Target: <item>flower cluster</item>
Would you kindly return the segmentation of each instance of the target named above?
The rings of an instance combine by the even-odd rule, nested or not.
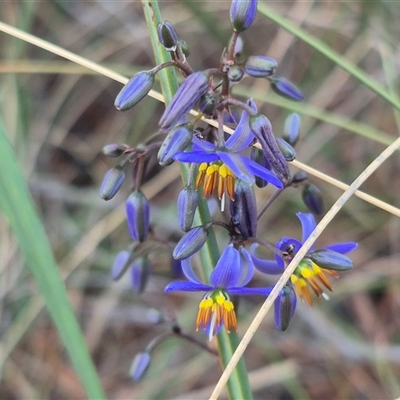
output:
[[[210,340],[224,327],[228,332],[237,330],[237,319],[233,297],[245,295],[256,295],[268,297],[274,286],[248,287],[256,269],[268,275],[280,275],[315,227],[315,219],[311,213],[297,213],[303,228],[303,241],[284,236],[275,246],[257,235],[258,220],[282,191],[290,187],[303,187],[302,198],[306,207],[317,216],[323,213],[322,194],[314,184],[307,182],[307,175],[301,171],[291,176],[289,164],[296,156],[294,147],[299,138],[300,118],[295,112],[286,118],[282,137],[276,137],[269,119],[259,112],[253,98],[242,101],[233,97],[231,88],[245,78],[267,79],[276,93],[295,101],[302,101],[303,95],[291,82],[277,74],[278,64],[274,59],[261,55],[251,55],[244,60],[238,57],[242,45],[240,34],[251,26],[256,16],[257,0],[233,0],[230,12],[232,35],[217,67],[195,72],[188,62],[188,47],[168,21],[161,21],[158,27],[158,42],[171,54],[171,60],[148,71],[140,72],[130,79],[117,96],[114,106],[122,112],[131,109],[149,93],[159,71],[164,68],[178,68],[185,78],[159,120],[159,132],[137,147],[115,144],[105,145],[104,154],[110,157],[121,157],[122,161],[105,175],[100,191],[105,200],[113,199],[123,183],[128,166],[132,168],[133,183],[132,192],[126,201],[126,213],[129,232],[134,242],[133,248],[121,251],[113,266],[113,278],[118,280],[127,269],[132,269],[132,286],[138,292],[143,291],[150,273],[151,255],[143,243],[149,238],[157,240],[150,227],[150,205],[141,187],[146,172],[147,158],[155,156],[162,167],[175,162],[187,164],[187,178],[177,200],[178,210],[177,221],[184,234],[171,252],[174,259],[174,266],[178,262],[186,280],[172,282],[165,288],[165,292],[205,292],[199,304],[196,328],[206,331]],[[311,292],[326,298],[325,289],[332,290],[328,277],[338,277],[338,272],[352,268],[352,261],[345,255],[356,248],[356,243],[342,243],[310,251],[297,267],[289,281],[275,301],[275,325],[279,330],[286,331],[296,308],[297,297],[312,305]],[[211,274],[200,280],[196,272],[197,254],[207,242],[215,225],[226,230],[217,238],[226,245],[216,265],[210,266]],[[210,220],[206,223],[194,226],[199,205],[215,195],[218,199],[225,221]],[[255,192],[268,185],[275,187],[275,191],[265,205],[258,207]],[[273,252],[274,260],[263,259],[257,255],[257,246],[264,246]],[[203,116],[215,120],[217,128],[202,123]],[[196,117],[190,117],[189,112],[193,109],[199,110]],[[234,131],[231,136],[225,132],[226,125]]]

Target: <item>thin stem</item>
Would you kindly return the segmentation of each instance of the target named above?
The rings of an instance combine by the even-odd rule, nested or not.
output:
[[[258,212],[257,216],[257,220],[259,220],[264,213],[269,207],[279,196],[282,192],[284,190],[280,190],[278,189],[270,196]]]

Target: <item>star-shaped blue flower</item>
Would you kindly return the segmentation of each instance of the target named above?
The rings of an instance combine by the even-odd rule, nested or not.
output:
[[[230,295],[255,295],[255,294],[267,296],[271,293],[272,287],[256,288],[249,288],[245,287],[254,275],[254,266],[250,254],[241,246],[238,251],[231,243],[225,249],[210,276],[210,284],[203,283],[194,272],[191,263],[191,259],[182,260],[182,270],[188,281],[178,281],[170,283],[165,289],[166,292],[182,291],[191,292],[206,292],[200,303],[196,326],[196,331],[200,328],[208,332],[210,341],[223,325],[229,333],[232,329],[237,331],[237,322],[233,304],[230,299]]]

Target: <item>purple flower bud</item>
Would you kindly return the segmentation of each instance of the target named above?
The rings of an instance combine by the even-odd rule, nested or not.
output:
[[[276,138],[276,142],[286,161],[290,162],[294,160],[296,157],[296,153],[293,147],[287,142],[282,138]]]
[[[193,228],[186,233],[177,244],[174,249],[173,253],[173,257],[177,260],[183,260],[191,256],[201,249],[207,239],[208,235],[208,229],[203,226],[199,226]]]
[[[353,263],[351,259],[344,255],[335,251],[327,249],[323,249],[314,252],[308,256],[311,260],[321,268],[337,271],[345,271],[350,269],[353,267]]]
[[[271,166],[267,158],[262,150],[256,147],[252,146],[250,154],[251,159],[267,169],[271,170]],[[256,176],[255,177],[255,182],[257,186],[257,187],[262,188],[267,186],[268,182],[264,179],[260,177]]]
[[[187,124],[180,125],[171,130],[164,140],[159,150],[157,157],[160,165],[165,166],[170,165],[174,161],[173,156],[178,152],[183,151],[191,144],[193,136],[193,126],[187,123]]]
[[[108,157],[115,158],[121,156],[125,151],[129,149],[130,148],[126,145],[112,144],[107,144],[109,145],[105,145],[102,150],[103,154]]]
[[[207,92],[209,84],[209,74],[205,72],[199,71],[188,76],[179,88],[164,112],[159,123],[161,130],[168,131],[178,120],[186,115],[193,107],[200,98],[203,95]]]
[[[107,171],[105,175],[102,183],[100,189],[100,196],[105,200],[109,200],[113,198],[116,194],[120,188],[125,178],[125,173],[121,167],[117,166]]]
[[[131,282],[133,290],[138,294],[141,294],[144,290],[146,286],[151,273],[151,266],[147,257],[141,257],[134,260],[131,265]]]
[[[309,210],[317,215],[322,215],[324,212],[323,196],[321,191],[316,185],[312,184],[306,184],[303,189],[302,196],[303,201]]]
[[[236,83],[241,81],[244,76],[244,70],[240,67],[236,65],[234,65],[230,67],[227,73],[228,79],[232,82]]]
[[[265,156],[273,169],[285,186],[290,182],[290,173],[287,161],[286,160],[278,146],[276,139],[273,133],[271,124],[268,118],[261,114],[258,114],[254,116],[250,116],[250,127],[257,140],[259,141]]]
[[[149,322],[153,324],[159,324],[165,322],[165,319],[163,315],[159,310],[153,308],[146,310],[146,317]]]
[[[292,146],[295,146],[299,139],[300,133],[300,118],[298,114],[296,113],[292,113],[286,118],[284,126],[284,132],[282,136],[283,139]]]
[[[272,77],[274,78],[269,78],[272,88],[277,94],[289,99],[297,101],[301,101],[304,97],[301,91],[292,83],[284,77]]]
[[[250,27],[254,20],[256,15],[258,0],[233,0],[231,5],[230,14],[231,24],[235,32],[241,32],[245,30]]]
[[[282,331],[285,331],[288,327],[295,310],[297,302],[296,295],[292,286],[286,285],[282,290],[278,296],[274,303],[274,310],[275,324],[277,328]]]
[[[122,89],[119,93],[113,105],[120,111],[125,111],[133,107],[149,93],[154,83],[155,78],[155,74],[151,71],[143,71],[138,73],[129,80]]]
[[[114,281],[116,281],[120,279],[129,267],[130,265],[130,261],[132,257],[132,253],[131,251],[123,250],[125,251],[120,251],[117,255],[114,261],[111,271],[111,276]]]
[[[255,237],[257,230],[257,206],[254,191],[252,186],[236,178],[235,183],[235,200],[231,202],[231,210],[232,222],[239,231],[243,239],[247,239],[250,237]]]
[[[137,241],[142,242],[147,238],[149,230],[149,218],[150,208],[149,203],[147,199],[141,191],[137,190],[132,193],[128,198],[126,202],[126,208],[127,222],[130,234],[133,240]]]
[[[151,356],[150,352],[146,351],[137,354],[134,359],[130,369],[130,375],[133,381],[135,382],[139,382],[143,377],[149,366],[151,360]]]
[[[278,66],[277,61],[272,58],[264,56],[252,56],[248,57],[244,65],[245,72],[251,77],[260,78],[264,78],[270,76],[275,73],[277,66]]]
[[[162,44],[167,51],[175,51],[176,49],[177,44],[178,40],[178,36],[172,24],[167,21],[163,21],[158,24],[158,26],[157,30],[159,42]]]
[[[198,195],[197,191],[187,185],[180,193],[178,197],[178,214],[179,224],[182,230],[186,232],[191,229],[193,222],[198,203]]]

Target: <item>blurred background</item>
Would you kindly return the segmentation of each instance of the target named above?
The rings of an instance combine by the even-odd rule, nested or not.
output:
[[[148,245],[156,250],[150,258],[153,272],[144,293],[139,296],[132,290],[129,272],[116,283],[109,274],[116,254],[131,244],[124,217],[124,202],[130,191],[129,178],[115,198],[105,203],[98,194],[104,173],[116,163],[100,154],[107,143],[126,143],[133,146],[156,131],[164,105],[149,97],[128,112],[118,112],[112,104],[122,85],[39,48],[1,33],[0,88],[0,114],[26,177],[106,393],[110,399],[207,398],[221,373],[217,357],[174,336],[164,341],[153,352],[150,368],[142,382],[134,384],[128,375],[133,358],[155,337],[172,329],[169,322],[155,324],[149,316],[149,309],[173,319],[200,341],[207,341],[206,335],[193,331],[200,294],[164,294],[164,288],[171,280],[170,250],[153,239]],[[329,302],[316,298],[312,308],[301,302],[288,330],[282,334],[275,329],[272,315],[268,315],[245,354],[255,399],[390,399],[400,396],[400,290],[400,219],[357,198],[351,198],[320,238],[317,247],[343,241],[358,241],[359,249],[351,255],[356,267],[333,282],[334,291]],[[315,50],[259,14],[253,26],[242,35],[246,54],[268,55],[279,61],[278,73],[290,79],[304,92],[305,101],[300,104],[283,100],[271,92],[267,81],[247,78],[233,90],[240,100],[253,96],[260,110],[270,119],[278,136],[289,113],[296,110],[302,117],[301,139],[296,147],[298,160],[348,184],[398,135],[400,119],[391,106]],[[86,397],[65,352],[5,219],[0,214],[0,296],[1,374],[0,399],[77,399]],[[48,2],[4,2],[1,7],[0,20],[128,76],[155,66],[140,1]],[[398,46],[400,9],[395,2],[377,1],[344,2],[300,1],[275,2],[262,2],[330,46],[394,93],[398,91],[397,78],[400,60]],[[159,1],[163,18],[171,22],[190,48],[189,64],[196,70],[218,66],[221,54],[230,37],[229,1]],[[154,160],[149,165],[143,190],[151,202],[152,229],[156,238],[175,241],[182,236],[176,218],[176,196],[183,184],[175,164],[162,170]],[[301,190],[288,189],[260,220],[259,235],[273,243],[283,236],[302,236],[295,212],[307,210],[301,200]],[[360,189],[399,208],[399,156],[396,152]],[[239,335],[243,335],[264,299],[253,297],[241,299],[239,311]],[[343,192],[310,175],[310,181],[322,189],[327,210]],[[269,197],[271,189],[256,190],[260,201]],[[257,274],[254,285],[273,283]]]

